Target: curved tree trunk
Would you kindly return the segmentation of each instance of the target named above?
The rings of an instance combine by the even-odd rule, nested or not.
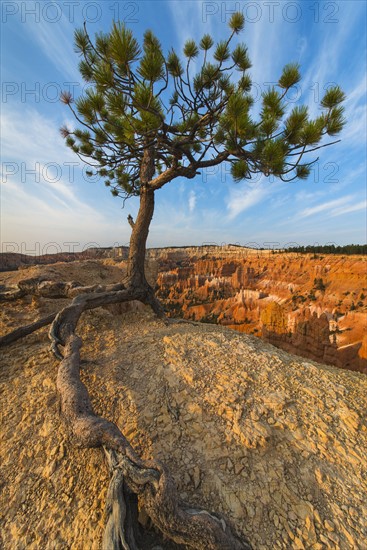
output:
[[[154,312],[160,317],[164,317],[164,310],[158,299],[155,296],[154,290],[146,280],[145,269],[146,244],[148,236],[150,224],[153,217],[154,209],[154,189],[149,185],[155,173],[154,152],[153,148],[147,147],[144,151],[140,171],[140,205],[138,215],[135,224],[129,216],[129,222],[132,227],[128,260],[127,277],[125,283],[128,288],[145,293],[145,297],[143,302],[151,306]]]
[[[177,544],[197,550],[250,550],[251,548],[246,539],[240,540],[230,525],[221,515],[210,512],[198,506],[193,507],[181,500],[172,477],[163,464],[156,460],[142,460],[115,424],[99,416],[94,412],[87,389],[80,379],[80,350],[82,342],[75,332],[79,319],[83,312],[107,304],[120,303],[136,299],[145,299],[145,293],[129,288],[123,290],[103,293],[80,294],[56,316],[50,331],[53,351],[61,360],[57,378],[57,386],[61,399],[61,410],[78,444],[84,447],[103,447],[106,452],[111,472],[111,479],[107,502],[107,513],[108,519],[103,544],[103,550],[147,550],[152,547],[146,541],[138,544],[139,528],[136,513],[136,497],[144,508],[158,530]],[[64,347],[64,356],[59,352],[59,345]]]
[[[145,275],[145,266],[146,244],[148,236],[150,223],[152,219],[154,210],[154,190],[143,187],[140,194],[140,206],[137,218],[133,226],[130,242],[127,275],[127,280],[128,286],[132,286],[136,288],[144,288],[148,286]]]
[[[82,447],[104,447],[111,474],[111,478],[107,496],[107,523],[102,545],[103,550],[146,550],[156,548],[191,548],[195,550],[252,550],[245,537],[239,538],[225,518],[198,506],[193,507],[181,500],[173,480],[165,466],[157,460],[142,460],[116,425],[110,421],[99,416],[94,412],[87,388],[80,379],[80,349],[83,343],[76,333],[77,324],[83,312],[107,305],[137,300],[147,303],[147,289],[113,288],[119,285],[111,285],[111,289],[104,292],[93,291],[77,295],[70,304],[62,309],[57,315],[53,314],[23,329],[23,336],[51,322],[50,336],[52,351],[61,362],[58,370],[57,383],[62,414],[69,426],[75,442]],[[138,502],[145,510],[156,529],[155,533],[145,530],[139,523],[137,514]],[[4,337],[4,345],[16,339]],[[165,537],[176,544],[165,543]]]

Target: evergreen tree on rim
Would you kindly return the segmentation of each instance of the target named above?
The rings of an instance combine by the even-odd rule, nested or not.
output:
[[[66,91],[60,99],[70,107],[81,127],[73,131],[64,126],[61,130],[68,146],[90,167],[89,175],[99,174],[116,197],[140,196],[140,208],[135,222],[129,217],[132,233],[130,243],[127,285],[143,290],[156,313],[162,314],[162,310],[145,278],[144,263],[147,237],[153,214],[155,192],[177,178],[195,178],[203,169],[225,163],[231,164],[231,173],[235,182],[250,178],[257,174],[272,175],[284,181],[307,178],[312,164],[319,159],[306,160],[306,154],[325,146],[321,143],[324,136],[336,136],[344,126],[343,109],[344,92],[337,86],[329,88],[323,97],[319,116],[311,120],[306,106],[291,106],[287,100],[287,91],[300,81],[299,66],[293,62],[285,66],[277,84],[263,93],[261,111],[257,121],[251,116],[254,101],[251,95],[250,62],[246,45],[239,43],[233,44],[235,36],[244,29],[244,16],[237,12],[230,18],[228,39],[215,44],[210,35],[205,34],[197,45],[194,40],[187,40],[181,56],[173,49],[165,54],[157,37],[148,29],[141,47],[131,31],[121,23],[113,23],[110,33],[98,33],[93,42],[85,28],[75,31],[75,46],[81,57],[79,68],[82,76],[89,85],[87,92],[76,100]],[[193,64],[198,71],[193,76]]]
[[[132,196],[140,197],[140,207],[136,220],[128,218],[132,230],[126,280],[120,284],[80,287],[71,282],[58,286],[60,297],[74,298],[61,311],[14,331],[0,340],[0,345],[5,345],[52,322],[49,334],[53,352],[60,361],[57,383],[62,412],[77,443],[84,447],[104,447],[110,471],[110,482],[107,494],[107,522],[102,544],[103,550],[112,550],[163,547],[202,550],[250,550],[250,544],[243,535],[239,536],[223,516],[182,501],[172,478],[164,465],[155,459],[145,460],[139,457],[117,425],[99,416],[94,410],[86,387],[80,378],[80,350],[83,342],[76,332],[78,322],[83,312],[102,306],[136,300],[149,304],[158,315],[164,317],[164,311],[145,278],[144,263],[149,226],[153,216],[155,192],[177,178],[194,178],[206,168],[229,162],[234,181],[240,181],[256,174],[273,175],[284,181],[307,177],[314,159],[307,162],[306,154],[325,146],[323,137],[337,135],[343,127],[343,93],[338,86],[328,89],[321,103],[320,115],[310,120],[307,107],[288,105],[287,91],[300,81],[298,65],[290,64],[285,67],[277,85],[263,93],[260,113],[256,121],[252,114],[254,101],[251,96],[250,62],[245,44],[235,43],[235,37],[244,29],[244,17],[237,12],[230,18],[228,39],[215,44],[209,35],[204,35],[198,44],[188,39],[181,57],[173,50],[164,55],[159,41],[150,30],[146,32],[141,46],[124,24],[114,23],[109,33],[98,33],[93,41],[85,28],[75,31],[75,46],[81,57],[80,72],[89,86],[85,94],[76,99],[65,91],[60,98],[69,106],[79,124],[77,129],[61,128],[67,144],[90,168],[90,175],[99,174],[115,196],[126,199]],[[138,513],[143,507],[156,531],[144,529],[138,520]],[[39,292],[38,282],[34,279],[35,293]],[[166,546],[166,538],[175,542]]]
[[[162,463],[156,459],[146,460],[139,456],[116,424],[99,416],[94,410],[86,386],[80,378],[82,340],[76,332],[79,319],[84,312],[103,306],[137,300],[150,305],[157,314],[164,317],[163,309],[145,278],[144,267],[147,237],[154,210],[155,192],[177,178],[195,178],[203,169],[229,162],[234,181],[240,181],[256,174],[273,175],[285,182],[307,177],[314,159],[308,160],[306,155],[330,144],[322,142],[325,135],[336,136],[343,127],[343,93],[338,86],[328,89],[322,100],[319,117],[310,120],[307,107],[289,105],[286,92],[301,80],[297,64],[286,65],[277,84],[263,93],[260,113],[255,121],[249,71],[251,66],[246,47],[234,39],[244,28],[243,14],[236,13],[230,18],[228,39],[215,44],[209,35],[204,35],[198,44],[188,39],[181,57],[173,49],[165,55],[158,40],[150,30],[146,32],[141,46],[124,24],[114,23],[109,33],[99,33],[92,41],[85,27],[75,32],[76,51],[81,55],[80,72],[89,86],[84,96],[75,99],[66,91],[60,98],[69,106],[79,124],[77,129],[61,128],[67,144],[90,168],[90,174],[100,174],[113,194],[124,199],[134,196],[141,198],[137,219],[128,218],[132,228],[126,281],[117,284],[84,286],[71,282],[57,283],[57,298],[73,298],[63,309],[15,330],[0,338],[0,346],[6,345],[49,324],[52,350],[60,361],[57,378],[61,412],[76,443],[83,447],[100,447],[104,449],[110,470],[110,481],[107,494],[106,527],[102,543],[103,550],[133,550],[153,548],[192,548],[196,550],[250,550],[251,546],[243,534],[239,536],[224,516],[182,501],[172,477]],[[55,298],[55,284],[32,277],[12,293],[3,293],[4,300],[16,299],[28,293]],[[155,530],[145,528],[139,521],[139,510],[145,510]]]

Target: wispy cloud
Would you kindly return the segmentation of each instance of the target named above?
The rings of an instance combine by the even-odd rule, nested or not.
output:
[[[26,31],[30,34],[33,42],[38,44],[42,50],[43,54],[51,61],[56,69],[65,79],[75,83],[80,82],[81,78],[77,68],[78,63],[78,59],[73,49],[73,36],[74,26],[62,11],[60,4],[52,0],[49,5],[53,4],[55,7],[55,12],[61,16],[57,21],[49,20],[45,17],[34,18],[30,18],[25,27]]]
[[[365,200],[353,205],[347,205],[343,207],[333,210],[330,215],[333,217],[342,215],[363,210],[367,213],[367,201]]]
[[[189,211],[192,212],[194,211],[196,204],[196,194],[195,192],[191,190],[189,194],[189,198],[188,202],[189,206]]]
[[[58,131],[58,124],[57,120],[52,118],[43,116],[36,109],[22,105],[22,111],[11,108],[10,104],[4,104],[1,113],[2,143],[2,156],[8,160],[23,161],[30,163],[41,162],[61,162],[71,160],[75,161],[76,157],[66,147]]]
[[[79,239],[94,240],[109,237],[108,242],[119,224],[117,220],[119,210],[115,211],[116,221],[111,214],[112,209],[108,205],[108,197],[96,208],[83,197],[81,192],[84,182],[81,176],[81,165],[76,157],[67,149],[58,133],[58,128],[55,121],[42,115],[33,109],[24,108],[21,114],[8,107],[1,112],[3,162],[1,167],[2,193],[2,237],[4,241],[17,239],[22,242],[26,238],[34,242],[39,241],[63,239]],[[124,238],[128,241],[128,232]]]
[[[350,89],[350,94],[348,89],[346,90],[347,94],[345,105],[345,116],[347,123],[343,132],[342,133],[342,145],[349,149],[352,146],[366,147],[367,133],[367,95],[366,91],[367,87],[367,78],[365,72],[363,72],[358,81],[354,81]]]
[[[234,185],[230,189],[226,205],[229,220],[234,220],[238,215],[262,201],[266,199],[268,195],[272,193],[272,189],[268,186],[266,187],[262,179],[258,184],[251,186],[247,183]]]
[[[179,46],[182,49],[186,40],[191,39],[199,41],[204,34],[207,33],[212,34],[213,28],[213,17],[207,12],[206,7],[208,3],[205,3],[198,0],[187,2],[167,2],[175,27],[175,34],[178,40]]]
[[[349,203],[355,199],[355,195],[348,195],[331,201],[325,202],[316,206],[306,208],[297,214],[297,218],[305,218],[328,211],[328,216],[339,215],[338,212],[342,213],[346,212],[349,207],[353,206]]]

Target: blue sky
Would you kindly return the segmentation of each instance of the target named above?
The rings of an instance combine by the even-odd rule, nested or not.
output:
[[[86,20],[90,33],[109,29],[113,18],[123,20],[140,38],[148,27],[159,37],[166,52],[172,46],[180,50],[187,38],[200,39],[204,33],[210,33],[216,41],[227,36],[227,23],[234,9],[244,12],[246,20],[245,30],[239,39],[247,44],[253,66],[250,71],[254,84],[255,111],[259,108],[261,93],[268,83],[277,81],[285,64],[294,60],[301,65],[302,81],[291,97],[293,101],[308,104],[312,115],[318,114],[318,102],[328,84],[338,83],[347,94],[346,109],[347,125],[343,131],[340,144],[320,150],[320,159],[307,181],[284,183],[263,177],[238,184],[234,183],[226,167],[208,169],[194,180],[175,180],[156,193],[156,208],[147,246],[162,246],[210,243],[237,243],[255,246],[284,246],[288,243],[311,244],[341,244],[366,242],[366,2],[362,0],[334,1],[293,1],[279,0],[235,2],[197,1],[66,1],[3,1],[1,5],[2,87],[1,116],[1,231],[2,251],[37,253],[64,250],[80,250],[90,245],[109,246],[129,243],[130,229],[126,219],[129,212],[135,217],[138,206],[137,198],[128,201],[122,210],[122,200],[112,197],[101,181],[92,182],[84,175],[80,161],[64,144],[58,129],[65,123],[73,124],[70,112],[57,100],[60,90],[69,89],[77,96],[84,86],[77,70],[78,57],[73,50],[73,31]]]

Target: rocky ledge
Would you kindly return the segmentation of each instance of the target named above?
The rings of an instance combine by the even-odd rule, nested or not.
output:
[[[240,533],[246,534],[255,550],[282,549],[365,549],[366,529],[367,379],[365,375],[318,364],[291,355],[253,337],[218,326],[176,322],[167,325],[155,319],[148,310],[138,308],[135,312],[96,310],[85,315],[78,329],[83,339],[83,376],[98,414],[116,422],[142,456],[160,458],[169,466],[183,498],[226,514]],[[99,549],[104,523],[103,511],[108,475],[101,449],[79,450],[71,446],[58,412],[55,383],[57,363],[49,354],[46,329],[4,350],[0,371],[2,387],[1,407],[3,418],[1,453],[2,485],[0,508],[2,516],[2,546],[8,549]],[[22,317],[32,315],[31,307],[23,304]],[[142,510],[141,521],[148,521]]]

